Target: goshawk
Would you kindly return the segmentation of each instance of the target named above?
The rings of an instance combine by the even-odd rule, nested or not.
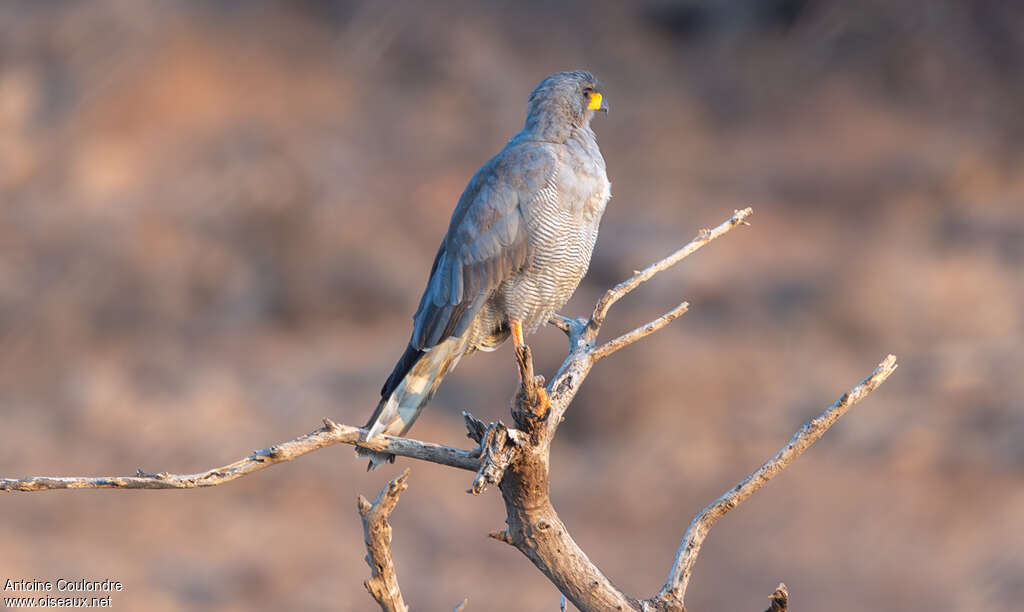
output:
[[[603,211],[611,194],[605,164],[590,124],[596,111],[608,111],[598,81],[585,70],[556,73],[542,80],[529,97],[525,125],[496,156],[476,172],[460,198],[432,266],[430,276],[414,317],[414,328],[408,345],[382,389],[382,398],[367,425],[369,439],[382,434],[405,435],[443,380],[463,356],[477,350],[492,351],[511,335],[516,345],[523,343],[523,333],[532,333],[568,300],[587,271]],[[371,469],[392,458],[391,454],[364,451],[370,458]]]

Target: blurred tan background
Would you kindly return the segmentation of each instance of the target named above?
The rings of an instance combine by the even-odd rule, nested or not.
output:
[[[201,471],[314,429],[323,416],[361,426],[408,337],[413,312],[450,213],[466,181],[522,124],[527,94],[541,78],[559,69],[588,68],[603,80],[612,112],[594,121],[614,187],[589,276],[565,312],[584,315],[600,291],[749,204],[754,224],[715,243],[617,305],[605,333],[628,330],[687,298],[693,310],[666,330],[604,362],[590,376],[561,431],[553,459],[553,500],[584,549],[627,592],[648,597],[662,584],[685,527],[697,511],[775,452],[799,426],[867,374],[888,351],[900,356],[899,371],[796,464],[712,530],[687,597],[692,610],[761,610],[781,579],[799,610],[1007,610],[1024,600],[1024,91],[1024,10],[1016,3],[768,0],[444,4],[320,1],[111,2],[4,2],[0,18],[0,476]],[[411,486],[393,517],[399,578],[414,610],[449,610],[467,596],[470,611],[557,610],[559,595],[522,555],[484,536],[504,523],[499,495],[466,496],[470,475],[406,460],[370,475],[348,447],[332,448],[219,488],[197,491],[69,491],[0,496],[0,579],[113,578],[127,585],[112,601],[121,610],[371,610],[355,495],[373,495],[401,467],[412,466]],[[509,348],[463,361],[416,426],[415,437],[466,446],[459,411],[505,420],[516,377]],[[542,370],[549,375],[565,355],[565,340],[550,326],[531,339]]]

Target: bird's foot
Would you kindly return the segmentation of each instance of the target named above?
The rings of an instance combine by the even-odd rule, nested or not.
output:
[[[551,407],[551,402],[546,390],[542,385],[536,389],[537,399],[537,407],[536,405],[537,416],[542,417],[547,414]]]

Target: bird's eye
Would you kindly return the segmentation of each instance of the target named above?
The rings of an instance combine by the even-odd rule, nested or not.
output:
[[[588,97],[595,92],[593,88],[588,86],[583,89],[583,92],[584,96]]]

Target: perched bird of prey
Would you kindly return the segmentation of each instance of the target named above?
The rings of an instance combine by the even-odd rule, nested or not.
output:
[[[382,398],[366,426],[369,439],[382,434],[405,435],[445,377],[464,355],[476,350],[493,351],[511,335],[516,346],[523,343],[523,333],[532,333],[571,297],[588,268],[603,211],[611,193],[605,164],[590,124],[595,112],[608,110],[598,81],[587,71],[556,73],[542,80],[529,97],[525,125],[498,154],[477,171],[460,197],[431,269],[430,276],[414,317],[414,328],[408,345],[382,389]],[[394,456],[360,449],[373,469]]]

